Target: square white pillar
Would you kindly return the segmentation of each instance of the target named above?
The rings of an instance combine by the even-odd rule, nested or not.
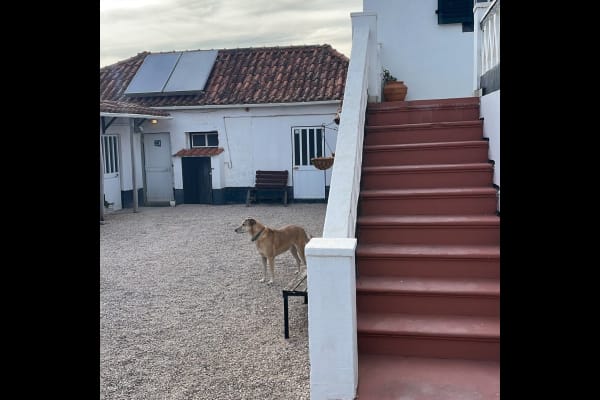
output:
[[[356,312],[355,251],[357,242],[356,238],[313,238],[306,247],[307,275],[309,291],[308,320],[310,371],[310,400],[351,400],[355,397],[358,381],[358,370]]]

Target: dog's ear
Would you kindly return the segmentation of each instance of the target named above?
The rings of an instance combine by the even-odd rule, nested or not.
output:
[[[253,218],[247,218],[248,225],[252,225],[256,224],[256,220]]]

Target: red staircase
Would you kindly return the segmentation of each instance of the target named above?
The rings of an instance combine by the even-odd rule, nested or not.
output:
[[[357,310],[359,373],[358,400],[427,399],[450,399],[478,400],[499,399],[499,312],[500,282],[499,217],[496,213],[496,189],[492,186],[493,166],[488,160],[488,142],[483,138],[482,123],[479,119],[479,97],[404,102],[390,102],[368,105],[357,231]]]

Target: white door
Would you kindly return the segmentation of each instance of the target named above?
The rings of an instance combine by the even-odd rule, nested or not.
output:
[[[108,210],[119,210],[122,208],[121,195],[120,162],[120,156],[119,135],[101,135],[101,148],[103,160],[104,171],[104,193],[105,205],[109,204]]]
[[[293,157],[293,182],[294,198],[299,199],[325,199],[325,171],[319,170],[311,164],[311,157],[324,157],[324,129],[321,127],[292,127]]]
[[[173,184],[172,163],[170,145],[170,133],[159,133],[157,134],[144,134],[144,157],[145,187],[146,203],[149,205],[168,205],[170,201],[174,199],[173,190]]]

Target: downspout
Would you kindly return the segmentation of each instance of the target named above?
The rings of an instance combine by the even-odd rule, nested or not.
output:
[[[136,213],[138,212],[138,195],[136,179],[135,157],[134,146],[135,119],[130,117],[129,121],[130,129],[130,143],[131,163],[132,175],[133,197],[133,212]]]

